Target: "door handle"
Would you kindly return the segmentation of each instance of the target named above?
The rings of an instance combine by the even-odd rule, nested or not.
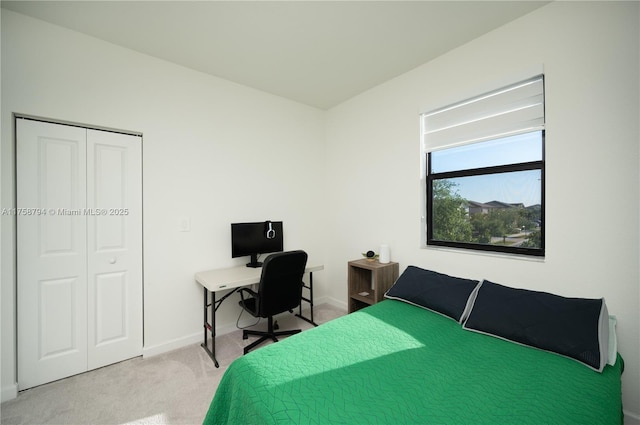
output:
[[[117,258],[113,257],[115,258],[111,258],[109,261],[110,264],[115,264],[117,262]]]

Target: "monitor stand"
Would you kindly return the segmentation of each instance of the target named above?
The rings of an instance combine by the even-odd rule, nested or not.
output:
[[[251,254],[251,261],[245,265],[247,266],[245,267],[257,268],[262,267],[263,262],[258,262],[258,254]]]

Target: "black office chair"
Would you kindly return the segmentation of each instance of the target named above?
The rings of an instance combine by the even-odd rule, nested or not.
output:
[[[301,303],[303,283],[303,276],[307,260],[307,253],[301,250],[281,252],[269,255],[263,263],[261,277],[257,293],[251,289],[245,288],[240,289],[241,300],[239,303],[241,307],[255,317],[268,318],[268,331],[243,330],[243,339],[247,339],[250,334],[262,337],[244,348],[244,354],[263,342],[270,339],[277,343],[279,336],[290,335],[301,332],[300,329],[282,331],[276,332],[277,324],[274,328],[273,316],[286,311],[291,311]],[[246,299],[245,294],[249,295]]]

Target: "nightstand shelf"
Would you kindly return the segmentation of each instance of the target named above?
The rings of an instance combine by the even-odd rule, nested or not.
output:
[[[399,264],[395,262],[391,262],[383,264],[376,260],[372,261],[364,259],[350,261],[348,264],[348,309],[349,313],[356,311],[360,309],[376,303],[382,300],[385,293],[393,284],[398,277],[399,273]],[[369,293],[366,295],[361,295],[361,293]]]

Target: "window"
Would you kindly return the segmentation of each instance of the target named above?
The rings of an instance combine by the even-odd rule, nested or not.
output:
[[[426,244],[431,245],[539,256],[544,256],[544,78],[540,76],[455,105],[422,115],[423,139],[423,150],[425,157],[425,198],[426,202],[425,233]]]

